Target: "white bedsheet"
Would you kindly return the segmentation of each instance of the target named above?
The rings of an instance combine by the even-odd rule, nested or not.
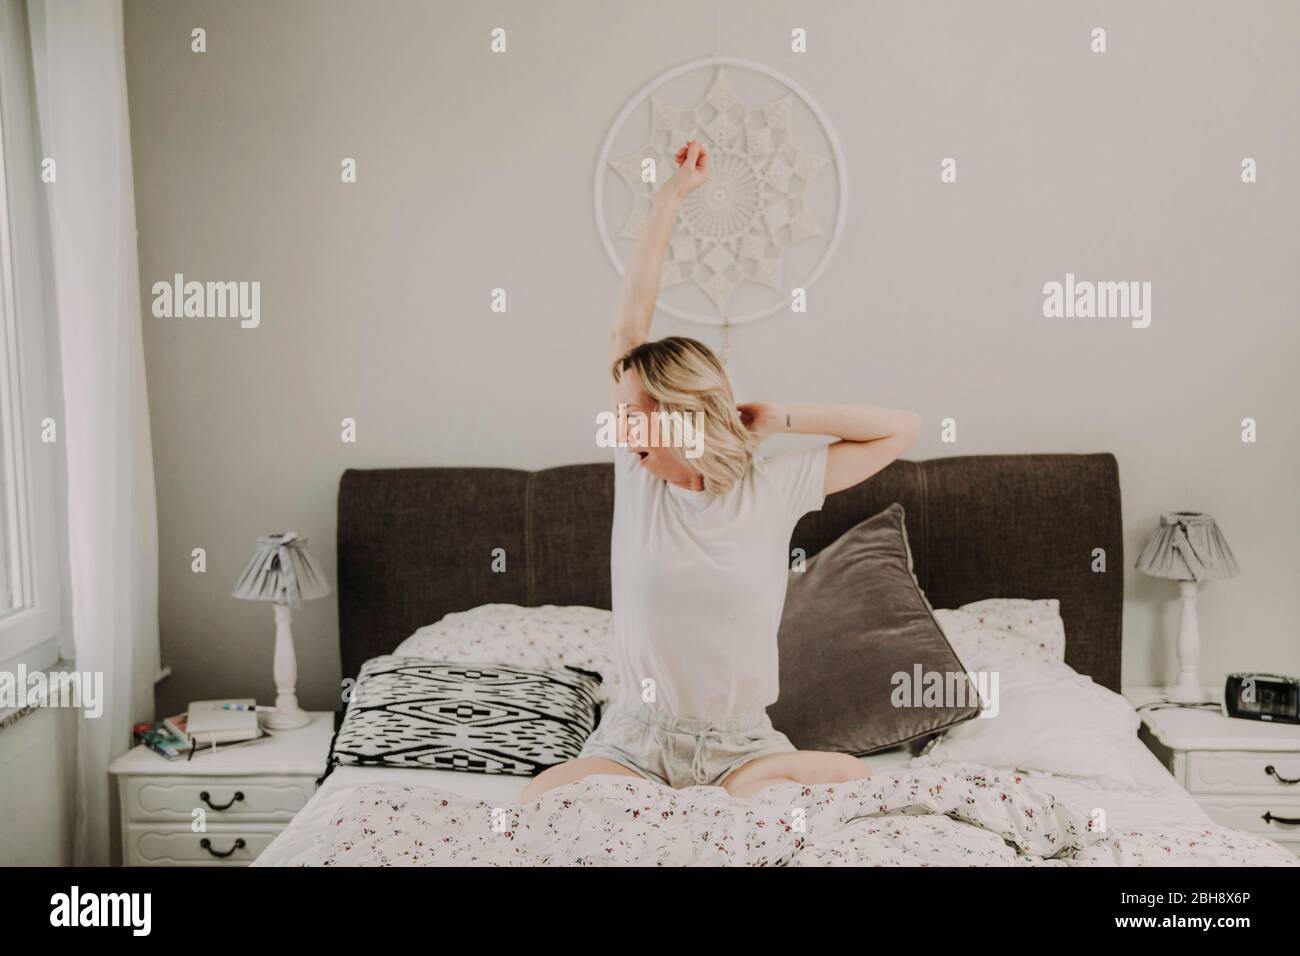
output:
[[[361,786],[378,783],[439,788],[471,800],[482,801],[490,806],[513,807],[531,778],[442,771],[342,766],[335,769],[304,808],[258,858],[255,866],[316,865],[319,861],[316,849],[317,837],[327,831],[331,821]],[[1177,784],[1151,752],[1135,738],[1132,755],[1143,790],[1108,788],[1090,780],[1031,773],[1024,775],[1038,788],[1087,818],[1097,809],[1105,811],[1105,824],[1108,829],[1135,829],[1184,825],[1210,825],[1211,821],[1191,797]],[[873,775],[906,769],[911,755],[904,747],[861,758]]]

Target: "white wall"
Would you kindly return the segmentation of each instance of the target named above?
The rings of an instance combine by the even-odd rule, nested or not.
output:
[[[1177,587],[1139,577],[1130,567],[1162,509],[1214,513],[1241,561],[1243,576],[1202,589],[1203,676],[1249,667],[1299,673],[1296,529],[1300,524],[1295,381],[1299,66],[1292,44],[1300,18],[1294,3],[792,3],[727,1],[719,9],[721,52],[762,61],[806,86],[837,126],[852,183],[846,233],[806,317],[777,317],[737,332],[734,357],[750,392],[777,400],[873,402],[917,409],[928,425],[912,457],[1011,452],[1114,452],[1120,461],[1125,517],[1125,682],[1154,681],[1170,674]],[[618,287],[594,230],[589,187],[600,139],[627,98],[662,69],[713,50],[714,7],[694,2],[278,3],[127,0],[126,34],[144,302],[160,278],[261,280],[263,320],[255,331],[222,321],[144,319],[160,515],[163,657],[176,673],[160,690],[164,711],[216,693],[271,696],[272,613],[226,596],[258,533],[290,527],[304,533],[333,577],[336,481],[347,466],[496,465],[536,468],[606,457],[592,445],[591,413],[603,394],[604,335]],[[1065,275],[1153,282],[1153,325],[1140,331],[1124,323],[1044,320],[1041,285]],[[295,615],[303,703],[333,707],[339,679],[334,603],[327,599]],[[655,332],[695,334],[717,345],[714,331],[661,318]],[[489,289],[509,288],[509,315],[489,312]],[[507,27],[510,53],[490,55],[488,31]],[[938,162],[957,156],[959,183],[940,185]],[[358,158],[360,182],[340,184],[339,161]],[[1258,159],[1260,182],[1239,182],[1241,157]],[[1089,52],[1089,30],[1108,29],[1109,53]],[[809,30],[809,53],[789,52],[792,27]],[[958,445],[940,443],[939,421],[958,419]],[[207,29],[208,53],[190,53],[190,29]],[[1239,422],[1258,419],[1259,443],[1241,443]],[[192,548],[207,548],[208,573],[190,573]],[[359,442],[340,442],[341,418],[358,421]]]

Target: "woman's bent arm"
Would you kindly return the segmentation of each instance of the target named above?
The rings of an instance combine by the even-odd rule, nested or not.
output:
[[[920,417],[913,412],[868,406],[844,405],[818,405],[758,403],[741,407],[742,417],[761,438],[777,432],[830,435],[839,439],[828,448],[824,493],[828,495],[856,485],[883,469],[914,444],[920,430]]]

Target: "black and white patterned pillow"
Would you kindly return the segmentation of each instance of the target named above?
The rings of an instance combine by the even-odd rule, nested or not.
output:
[[[332,748],[329,768],[338,765],[374,765],[527,776],[576,757],[599,721],[599,675],[579,670],[550,671],[495,664],[449,662],[387,654],[365,662]]]

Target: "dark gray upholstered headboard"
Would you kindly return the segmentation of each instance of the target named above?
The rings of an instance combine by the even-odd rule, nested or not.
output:
[[[584,464],[533,472],[490,468],[423,468],[344,471],[338,503],[338,593],[343,676],[355,676],[367,658],[390,652],[413,631],[450,613],[489,603],[610,606],[609,545],[613,498],[611,464]],[[828,498],[823,510],[803,517],[791,542],[812,556],[853,526],[896,501],[903,504],[918,580],[934,607],[951,607],[991,597],[1059,598],[1067,636],[1066,662],[1108,688],[1119,690],[1124,565],[1118,468],[1112,454],[962,456],[922,461],[898,461],[867,482]],[[1091,571],[1096,548],[1105,548],[1106,573]],[[504,548],[506,572],[492,571],[493,551]]]

